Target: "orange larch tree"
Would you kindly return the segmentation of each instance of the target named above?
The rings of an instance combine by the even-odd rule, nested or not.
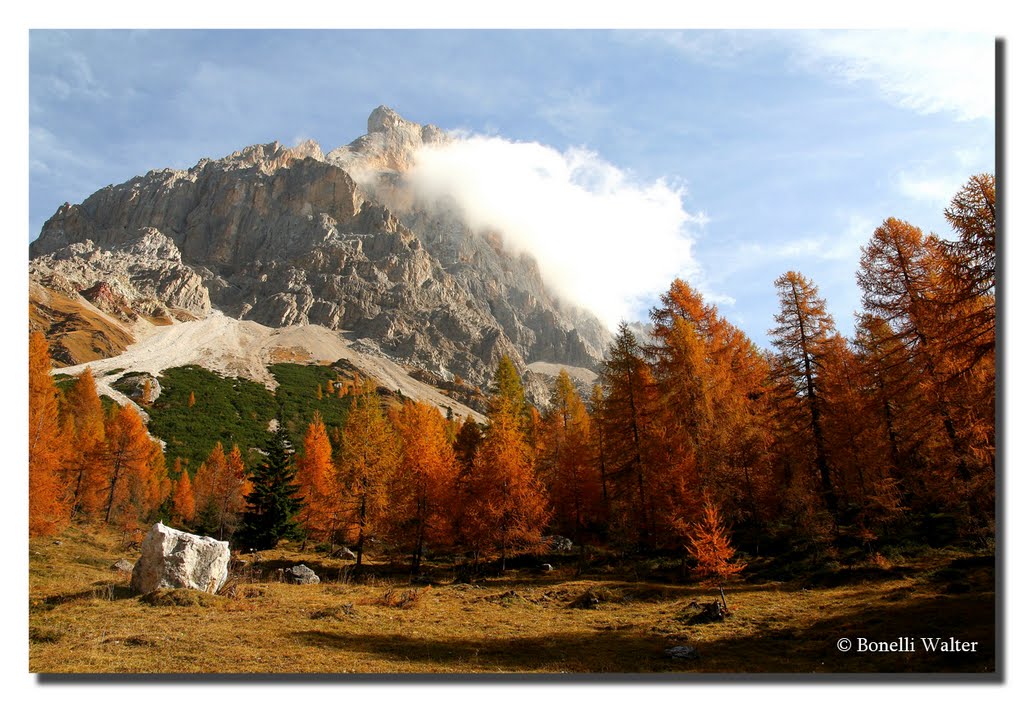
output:
[[[567,372],[563,368],[556,380],[552,406],[545,415],[540,429],[537,462],[538,474],[546,487],[551,504],[553,527],[561,534],[571,535],[573,541],[582,545],[585,532],[595,526],[602,517],[601,484],[593,451],[590,417]]]
[[[43,535],[56,533],[69,523],[71,506],[62,477],[68,452],[68,442],[59,417],[58,392],[50,373],[52,366],[45,337],[37,331],[29,337],[29,535]]]
[[[343,518],[356,553],[356,567],[361,567],[366,541],[384,526],[391,498],[390,491],[400,459],[400,440],[384,412],[374,383],[367,379],[354,385],[352,391],[353,398],[342,434],[342,450],[339,475],[342,500]]]
[[[771,439],[765,395],[769,379],[768,364],[763,355],[744,333],[720,316],[716,307],[705,302],[700,294],[683,281],[675,280],[651,313],[653,341],[647,348],[662,399],[659,422],[666,424],[672,453],[692,454],[696,470],[695,478],[679,477],[692,483],[691,490],[694,494],[710,493],[715,501],[736,518],[747,519],[757,526],[761,521],[762,503],[769,486],[767,449]],[[701,507],[692,495],[686,501],[692,518]]]
[[[717,507],[708,501],[704,506],[701,520],[690,527],[690,543],[687,549],[689,553],[698,563],[694,573],[699,577],[715,581],[721,591],[723,607],[728,610],[722,587],[725,580],[734,576],[744,569],[745,565],[733,561],[736,552],[732,546],[727,530]]]
[[[332,456],[332,449],[325,425],[318,410],[308,427],[303,440],[303,450],[297,462],[296,483],[299,487],[297,495],[303,502],[297,520],[307,538],[317,539],[332,538],[338,524],[338,492],[336,468]]]
[[[509,359],[505,356],[499,365],[493,392],[489,402],[491,423],[477,453],[467,492],[471,502],[465,511],[463,528],[475,552],[490,551],[500,556],[500,568],[504,570],[507,556],[539,546],[542,532],[550,517],[545,492],[535,473],[533,455],[526,438],[527,415],[523,388],[517,372]]]
[[[651,367],[645,362],[643,349],[630,328],[622,323],[606,358],[601,374],[601,383],[607,390],[601,415],[608,465],[607,477],[613,517],[611,529],[614,538],[628,542],[643,552],[657,548],[669,534],[672,518],[665,506],[677,496],[680,482],[672,480],[673,466],[666,450],[667,427],[658,421],[661,401]]]
[[[172,506],[171,517],[174,523],[183,527],[190,525],[195,516],[196,511],[194,495],[190,477],[187,470],[183,470],[173,489],[172,496]]]
[[[969,476],[967,447],[953,410],[953,392],[950,383],[952,370],[945,361],[942,338],[947,331],[943,322],[944,306],[937,294],[940,278],[941,244],[934,236],[925,236],[920,229],[902,220],[890,218],[877,228],[868,244],[862,249],[861,266],[856,278],[863,292],[862,300],[865,310],[886,322],[895,337],[907,351],[907,361],[918,377],[917,381],[925,393],[926,402],[934,422],[942,427],[948,440],[947,458],[942,462],[955,467],[959,478],[966,480]]]
[[[106,445],[103,485],[101,490],[104,522],[134,528],[146,517],[153,506],[151,502],[151,468],[155,443],[149,436],[141,417],[132,405],[115,407],[109,416],[105,427]]]
[[[231,453],[225,456],[222,444],[218,441],[208,458],[197,471],[193,487],[194,491],[197,527],[206,532],[217,535],[221,540],[230,537],[238,526],[239,516],[245,505],[245,496],[248,492],[249,486],[244,461],[237,445],[233,446]]]
[[[71,494],[71,503],[74,513],[86,516],[95,516],[101,508],[101,492],[103,484],[105,441],[104,414],[91,370],[87,366],[68,390],[65,397],[66,411],[72,423],[75,436],[75,452],[69,464],[68,483]]]
[[[825,301],[819,296],[817,287],[800,273],[790,271],[775,281],[781,308],[775,319],[778,326],[771,330],[772,342],[778,350],[778,369],[782,374],[777,380],[790,389],[789,395],[792,403],[784,412],[799,412],[806,422],[804,435],[813,449],[813,459],[824,504],[832,515],[837,515],[838,502],[822,424],[823,399],[819,388],[821,370],[829,349],[829,341],[835,334],[834,323],[826,308]]]
[[[451,542],[455,484],[457,465],[454,452],[448,437],[446,421],[433,405],[407,400],[400,409],[392,414],[392,422],[401,440],[401,465],[394,475],[385,527],[394,542],[402,546],[411,553],[413,574],[419,571],[425,546],[436,546]]]

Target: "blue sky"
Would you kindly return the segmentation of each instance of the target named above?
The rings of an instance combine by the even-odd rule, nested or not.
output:
[[[408,119],[513,142],[536,142],[563,154],[581,148],[641,188],[660,182],[677,194],[688,217],[678,233],[690,259],[679,273],[689,278],[756,342],[765,346],[777,305],[772,280],[791,268],[815,279],[842,331],[851,332],[859,298],[854,278],[860,247],[885,217],[896,216],[941,235],[948,232],[941,210],[970,174],[994,170],[994,35],[905,32],[729,31],[191,31],[33,31],[29,38],[29,240],[36,238],[43,223],[64,201],[79,202],[97,189],[159,167],[187,168],[203,157],[218,158],[252,143],[316,139],[326,151],[364,134],[368,112],[387,103]],[[608,258],[643,238],[627,231],[596,248]],[[653,288],[646,288],[632,307],[633,317],[643,317]]]

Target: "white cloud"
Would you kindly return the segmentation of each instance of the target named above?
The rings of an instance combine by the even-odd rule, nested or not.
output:
[[[809,70],[826,72],[851,82],[863,81],[875,84],[886,98],[898,105],[925,114],[950,111],[960,120],[993,119],[995,104],[995,45],[993,35],[923,31],[858,31],[850,30],[797,33],[802,52],[801,63]]]
[[[786,260],[855,261],[859,258],[860,247],[867,243],[875,227],[866,217],[859,215],[851,215],[847,218],[845,227],[840,232],[830,232],[768,245],[757,242],[743,243],[739,248],[737,259],[753,264],[762,263],[767,260]]]
[[[917,200],[937,204],[943,207],[947,206],[954,196],[967,180],[967,176],[956,176],[913,173],[902,171],[897,174],[897,187],[899,192],[905,196]]]
[[[653,32],[642,35],[646,40],[663,42],[690,60],[713,66],[727,66],[743,59],[754,61],[777,46],[791,54],[792,67],[803,72],[822,74],[848,82],[863,82],[875,85],[884,98],[897,105],[924,114],[951,112],[958,120],[995,119],[995,37],[989,34],[914,30],[797,30],[793,31],[717,31]]]
[[[688,225],[699,224],[701,220],[683,210],[683,190],[660,180],[646,184],[582,148],[564,152],[536,143],[513,142],[496,137],[462,136],[446,146],[421,148],[407,177],[418,194],[429,201],[454,203],[473,229],[499,231],[510,248],[533,255],[546,282],[564,299],[593,311],[611,329],[621,320],[641,317],[647,309],[637,309],[644,299],[664,292],[673,278],[696,273]]]

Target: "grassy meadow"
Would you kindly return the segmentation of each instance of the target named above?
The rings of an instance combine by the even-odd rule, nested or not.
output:
[[[641,567],[597,559],[578,577],[575,557],[543,557],[556,568],[544,573],[521,558],[515,568],[458,583],[450,563],[430,563],[414,584],[401,566],[371,559],[356,583],[350,562],[290,544],[253,556],[233,557],[229,595],[215,595],[179,590],[134,597],[128,588],[130,575],[110,569],[115,560],[136,558],[119,533],[72,528],[57,538],[36,538],[30,541],[30,671],[36,673],[416,673],[655,673],[992,673],[996,668],[994,559],[951,549],[930,549],[869,568],[845,568],[788,582],[734,582],[726,588],[731,615],[721,622],[692,623],[690,603],[714,600],[714,589],[665,575],[646,577]],[[840,636],[890,642],[901,636],[979,641],[976,652],[924,652],[919,640],[914,653],[843,653],[836,649]],[[323,580],[318,586],[280,583],[277,569],[301,563],[311,566]],[[690,660],[669,658],[665,649],[679,645],[694,646],[699,656]]]

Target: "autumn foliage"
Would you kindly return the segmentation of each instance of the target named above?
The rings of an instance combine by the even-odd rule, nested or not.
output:
[[[33,333],[29,341],[29,527],[30,534],[39,535],[55,533],[67,525],[70,515],[69,501],[61,478],[68,455],[66,434],[58,409],[58,392],[50,375],[51,364],[46,341],[41,333]]]
[[[74,519],[129,526],[160,517],[221,538],[232,538],[243,521],[245,542],[264,548],[302,532],[306,540],[349,544],[360,564],[371,547],[420,569],[429,551],[440,551],[477,562],[493,557],[502,569],[518,553],[543,551],[545,536],[570,536],[582,565],[591,546],[638,554],[689,554],[700,577],[724,578],[740,572],[735,553],[799,542],[818,555],[845,539],[871,545],[881,537],[919,539],[937,520],[951,521],[959,537],[982,543],[994,534],[995,468],[995,403],[996,187],[992,175],[972,176],[945,211],[953,236],[945,240],[894,217],[882,221],[863,246],[856,276],[863,303],[851,334],[840,334],[821,289],[800,271],[784,271],[773,284],[778,303],[769,349],[761,349],[688,284],[676,279],[659,299],[645,328],[620,324],[593,385],[577,382],[563,370],[551,384],[548,404],[531,405],[514,360],[501,357],[481,416],[462,418],[381,390],[360,375],[303,386],[303,399],[325,412],[296,422],[289,416],[258,458],[249,446],[215,446],[199,467],[176,464],[169,477],[161,450],[133,405],[104,411],[88,368],[58,391],[42,334],[29,337],[29,516],[32,535],[57,533]],[[209,402],[186,398],[193,415]]]
[[[337,527],[338,511],[338,491],[336,470],[332,457],[332,451],[325,427],[320,415],[316,413],[305,434],[302,453],[298,460],[296,482],[299,488],[297,494],[302,503],[302,508],[299,514],[298,520],[307,536],[314,538],[329,537],[333,529]]]
[[[689,537],[688,553],[696,562],[695,574],[699,577],[713,579],[720,582],[737,574],[745,568],[744,564],[733,562],[736,552],[731,545],[729,536],[716,506],[710,503],[705,503],[701,520],[692,526]]]

